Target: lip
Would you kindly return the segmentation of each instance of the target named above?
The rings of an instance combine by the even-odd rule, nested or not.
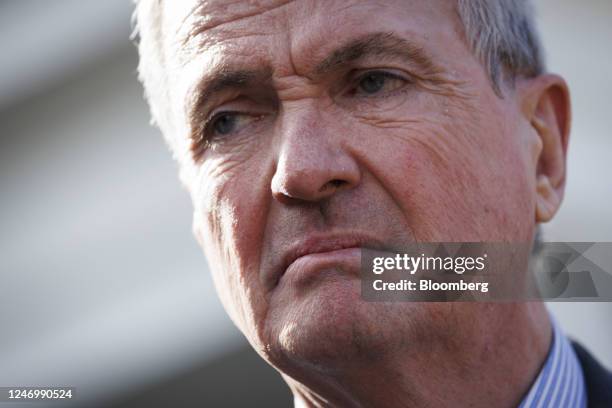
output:
[[[288,271],[293,274],[294,271],[311,271],[334,265],[345,265],[349,264],[354,267],[356,263],[359,268],[361,249],[383,249],[382,243],[375,238],[364,234],[351,233],[347,234],[319,234],[311,235],[289,246],[283,254],[280,266],[276,268],[271,278],[273,287],[277,286],[279,282]]]

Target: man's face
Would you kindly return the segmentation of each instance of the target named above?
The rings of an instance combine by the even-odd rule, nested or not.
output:
[[[452,1],[334,1],[329,0],[226,5],[224,1],[195,2],[178,13],[175,2],[167,2],[163,28],[168,69],[171,106],[176,136],[193,149],[180,162],[194,205],[194,229],[208,257],[214,280],[226,309],[257,350],[276,365],[322,364],[368,350],[374,354],[397,347],[417,347],[446,333],[469,333],[480,317],[463,316],[486,308],[472,304],[453,310],[453,305],[417,303],[388,304],[363,302],[360,297],[360,248],[396,249],[415,241],[530,241],[534,231],[536,158],[540,146],[522,117],[513,91],[507,90],[503,99],[495,94],[484,69],[468,47]]]

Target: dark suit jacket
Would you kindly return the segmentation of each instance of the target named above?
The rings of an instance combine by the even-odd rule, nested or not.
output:
[[[573,347],[579,360],[583,370],[585,380],[588,404],[588,408],[612,408],[612,373],[606,370],[586,349],[576,342],[572,342]]]

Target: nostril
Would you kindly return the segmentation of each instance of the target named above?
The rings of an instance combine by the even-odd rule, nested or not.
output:
[[[324,192],[330,189],[337,189],[347,183],[346,181],[338,179],[334,179],[324,184],[319,191]]]

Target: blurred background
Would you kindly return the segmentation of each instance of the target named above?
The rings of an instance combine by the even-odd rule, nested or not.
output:
[[[132,5],[128,0],[83,1],[79,0],[0,0],[0,200],[0,386],[74,386],[76,406],[173,407],[202,406],[290,406],[293,401],[279,375],[252,352],[224,313],[215,294],[204,258],[191,235],[191,207],[187,193],[180,188],[174,164],[158,130],[149,126],[149,114],[136,78],[137,52],[129,40]],[[549,69],[565,76],[572,90],[574,117],[569,156],[569,180],[564,205],[555,220],[544,228],[546,241],[612,241],[612,160],[612,113],[609,98],[612,93],[612,24],[612,3],[608,0],[536,0]],[[606,365],[612,368],[612,303],[556,303],[548,305],[567,332],[588,347]]]

